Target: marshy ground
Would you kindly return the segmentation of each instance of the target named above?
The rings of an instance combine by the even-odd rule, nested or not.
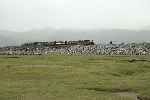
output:
[[[61,56],[0,56],[0,100],[139,100],[150,100],[150,56],[131,56],[133,57],[125,56],[83,56],[67,56],[63,55]]]

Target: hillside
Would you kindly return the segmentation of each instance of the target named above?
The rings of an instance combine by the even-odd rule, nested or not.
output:
[[[138,30],[140,31],[132,30],[126,30],[116,29],[112,29],[104,30],[106,29],[92,30],[80,30],[62,29],[58,29],[46,28],[44,29],[38,30],[34,30],[23,32],[4,31],[0,31],[0,39],[1,43],[0,46],[5,45],[17,45],[21,44],[25,42],[38,41],[46,41],[63,40],[77,40],[88,39],[98,41],[111,41],[109,40],[118,41],[124,41],[124,42],[128,41],[128,42],[132,41],[141,42],[145,41],[149,41],[150,34],[150,31],[146,30]]]

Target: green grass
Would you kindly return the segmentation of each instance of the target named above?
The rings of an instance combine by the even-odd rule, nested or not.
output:
[[[112,57],[104,56],[65,56],[20,56],[16,57],[8,56],[0,56],[0,100],[135,100],[128,96],[121,96],[116,93],[133,93],[142,98],[146,97],[150,99],[150,56],[135,56],[131,57],[125,56],[116,56]],[[130,62],[131,59],[137,59],[137,61]],[[143,59],[145,61],[139,61]]]

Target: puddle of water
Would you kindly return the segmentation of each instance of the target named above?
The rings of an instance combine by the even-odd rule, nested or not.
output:
[[[133,100],[140,100],[138,99],[136,94],[132,92],[121,92],[119,93],[113,93],[116,95],[122,97],[128,97],[132,99]]]

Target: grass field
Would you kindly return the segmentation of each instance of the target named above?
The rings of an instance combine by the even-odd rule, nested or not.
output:
[[[134,57],[120,56],[109,57],[105,56],[0,56],[0,100],[136,100],[136,96],[140,97],[143,100],[150,100],[150,57],[146,56],[137,56],[139,57],[133,56]]]

